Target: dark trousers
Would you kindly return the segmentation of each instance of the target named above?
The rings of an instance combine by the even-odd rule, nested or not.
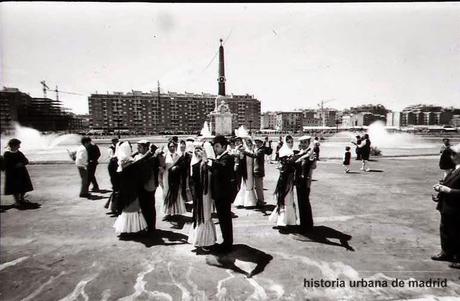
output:
[[[455,214],[441,214],[440,232],[441,246],[443,252],[449,255],[454,256],[454,255],[460,257],[460,217]]]
[[[116,171],[118,166],[117,161],[117,159],[114,159],[112,158],[109,163],[108,166],[108,170],[113,191],[119,191],[119,177],[117,171]]]
[[[313,227],[313,222],[311,205],[309,200],[310,188],[306,184],[302,183],[303,184],[297,184],[296,187],[298,202],[299,211],[300,227],[300,231],[310,231]]]
[[[88,195],[88,188],[89,184],[88,179],[88,170],[82,167],[78,167],[78,169],[81,179],[81,183],[80,196],[84,196]]]
[[[232,246],[233,242],[233,229],[232,225],[231,204],[231,200],[219,199],[221,200],[215,200],[215,204],[217,213],[222,234],[223,240],[223,246],[228,247]]]
[[[155,230],[156,226],[156,220],[155,199],[155,191],[147,191],[143,189],[140,193],[139,198],[141,210],[144,217],[147,223],[148,228],[149,232]]]
[[[97,166],[98,163],[88,163],[88,187],[91,183],[93,185],[93,189],[95,190],[99,190],[99,187],[95,177],[95,174]]]

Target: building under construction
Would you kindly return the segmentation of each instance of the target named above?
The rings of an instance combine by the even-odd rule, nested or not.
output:
[[[30,127],[43,132],[57,132],[62,131],[71,132],[81,130],[82,124],[81,119],[67,109],[62,107],[61,101],[45,98],[35,98],[26,93],[22,92],[16,88],[8,88],[4,87],[0,92],[0,111],[1,133],[10,133],[14,128],[14,123],[18,123],[22,126]]]

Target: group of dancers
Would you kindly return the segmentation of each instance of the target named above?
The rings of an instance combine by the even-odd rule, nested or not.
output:
[[[265,173],[265,156],[272,154],[271,144],[267,140],[253,139],[249,136],[227,138],[220,136],[205,136],[180,140],[175,136],[170,139],[165,147],[159,148],[145,140],[138,141],[136,152],[129,141],[119,141],[113,138],[110,150],[111,157],[108,166],[113,192],[105,206],[118,216],[113,226],[122,239],[140,233],[153,233],[156,227],[155,192],[160,187],[164,220],[171,221],[187,213],[186,204],[191,204],[193,221],[189,233],[188,242],[205,252],[212,250],[226,252],[231,250],[233,243],[233,234],[231,206],[250,209],[265,207],[263,180]],[[300,232],[312,231],[313,221],[309,197],[312,171],[316,166],[316,157],[310,145],[311,136],[304,136],[300,138],[299,150],[293,150],[293,137],[288,135],[284,139],[283,146],[278,150],[280,175],[275,189],[276,207],[268,219],[280,227],[298,227]],[[217,237],[212,215],[214,211],[217,215],[223,239],[222,244],[216,244]]]

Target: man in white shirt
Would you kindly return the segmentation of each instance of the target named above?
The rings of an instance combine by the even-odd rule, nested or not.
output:
[[[76,153],[75,163],[78,169],[81,178],[81,182],[80,197],[84,198],[88,198],[91,196],[88,191],[89,186],[88,177],[88,155],[87,148],[91,141],[90,137],[83,137],[81,140],[81,144]]]

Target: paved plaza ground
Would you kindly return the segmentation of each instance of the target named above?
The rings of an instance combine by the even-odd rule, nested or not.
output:
[[[174,223],[162,221],[162,214],[158,214],[156,237],[125,241],[118,240],[112,227],[115,218],[109,216],[103,206],[111,192],[97,194],[104,198],[97,200],[78,199],[79,179],[76,167],[71,164],[38,164],[28,166],[35,189],[27,198],[42,205],[35,210],[18,210],[10,206],[12,199],[2,195],[0,278],[0,300],[318,300],[452,300],[460,295],[460,271],[449,268],[447,263],[431,261],[430,256],[439,252],[439,215],[431,198],[431,187],[440,177],[437,157],[412,157],[408,158],[381,158],[371,163],[372,173],[359,172],[359,162],[353,161],[354,172],[346,175],[338,160],[320,161],[314,175],[311,196],[315,225],[314,235],[304,236],[294,233],[280,233],[268,220],[268,215],[275,205],[272,195],[278,174],[274,164],[267,164],[266,193],[268,204],[266,212],[233,208],[235,249],[230,254],[221,256],[196,254],[193,247],[186,243],[190,218]],[[106,164],[100,164],[96,175],[105,190],[110,188]],[[411,284],[430,284],[430,280],[447,287],[407,287]],[[157,192],[157,211],[161,212],[161,201]],[[323,287],[341,283],[344,287]]]

